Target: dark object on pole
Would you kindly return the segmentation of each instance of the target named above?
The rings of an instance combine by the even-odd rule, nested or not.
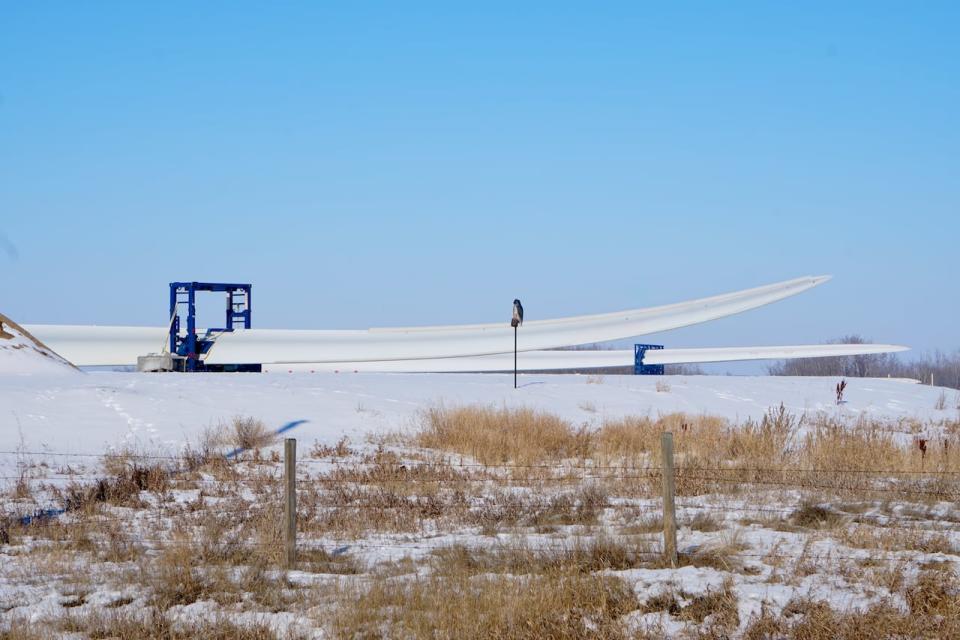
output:
[[[522,305],[519,299],[514,299],[513,304],[513,311],[511,323],[512,327],[516,328],[523,323],[523,317],[524,313]]]
[[[514,299],[513,306],[511,325],[514,329],[514,388],[517,389],[517,342],[518,328],[523,322],[523,315],[524,313],[522,305],[519,299]]]

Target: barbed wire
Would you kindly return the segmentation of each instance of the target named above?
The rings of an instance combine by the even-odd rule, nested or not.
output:
[[[622,464],[577,463],[573,462],[544,463],[490,462],[472,462],[454,461],[448,458],[428,461],[385,461],[365,459],[348,461],[319,458],[309,458],[299,461],[352,469],[365,465],[374,465],[379,467],[412,469],[430,468],[531,469],[589,470],[599,469],[638,472],[661,472],[662,466]],[[960,476],[960,469],[908,470],[889,468],[856,468],[776,467],[703,466],[687,467],[679,465],[675,471],[759,473],[848,474],[873,475]],[[98,454],[77,452],[31,451],[0,450],[0,455],[23,455],[117,459],[174,460],[184,463],[191,470],[200,465],[215,463],[225,463],[231,466],[242,464],[269,465],[280,465],[282,461],[263,458],[244,458],[230,460],[206,453],[186,453],[179,455],[162,455],[127,453],[104,453]],[[201,459],[197,462],[191,461],[191,455]]]
[[[391,542],[341,541],[326,543],[305,540],[296,549],[302,563],[309,564],[311,560],[303,558],[305,554],[319,551],[328,556],[322,560],[336,562],[337,558],[351,559],[351,552],[373,550],[424,551],[435,554],[463,550],[475,553],[516,553],[531,559],[533,565],[539,556],[549,564],[551,560],[547,554],[588,552],[593,548],[590,542],[582,545],[576,540],[571,544],[563,543],[540,545],[507,545],[500,543],[489,545],[477,545],[464,542],[450,542],[439,544],[424,544],[420,542]],[[697,560],[702,558],[711,565],[726,560],[787,560],[816,562],[831,561],[852,561],[856,562],[908,564],[927,560],[916,557],[917,551],[912,549],[892,550],[864,549],[861,554],[822,552],[811,552],[805,548],[795,553],[769,552],[726,552],[722,549],[707,547],[690,551],[678,550],[679,566],[698,566]],[[216,556],[233,551],[268,549],[277,554],[283,554],[283,541],[279,539],[271,541],[220,541],[209,544],[210,556]],[[204,546],[204,541],[183,538],[137,537],[132,543],[157,545],[161,548],[194,549]],[[664,551],[654,548],[631,548],[627,546],[623,549],[627,557],[648,558],[652,561],[665,561]],[[938,552],[926,552],[925,555],[957,555]],[[616,562],[607,567],[601,562],[599,568],[616,568]],[[960,559],[945,559],[944,562],[960,563]],[[913,554],[906,557],[892,554]],[[54,543],[67,541],[49,540]],[[879,550],[884,556],[875,555]]]
[[[326,477],[297,478],[298,485],[355,486],[388,486],[392,484],[434,484],[455,486],[465,484],[489,484],[515,486],[601,482],[650,481],[660,478],[660,474],[609,474],[605,475],[586,475],[534,477],[475,478],[453,477],[424,478],[420,477],[347,479]],[[815,483],[798,480],[784,480],[728,477],[712,475],[692,475],[683,472],[676,474],[679,493],[685,492],[684,482],[696,481],[706,484],[743,485],[801,490],[810,489],[849,492],[896,494],[906,496],[919,495],[953,499],[960,494],[960,483],[933,489],[926,486],[879,486],[873,483]],[[237,487],[253,490],[260,484],[278,484],[284,479],[278,475],[257,475],[250,477],[219,479],[192,478],[186,479],[161,479],[155,485],[144,487],[138,490],[153,492],[194,489],[199,486],[224,491]],[[12,476],[0,476],[0,480],[39,483],[61,480],[70,482],[69,488],[96,490],[100,483],[109,483],[113,478],[101,478],[68,474],[48,474],[42,477]],[[119,480],[134,482],[131,478],[120,476]]]
[[[751,485],[762,486],[779,486],[794,489],[828,489],[842,491],[857,491],[869,493],[893,493],[905,495],[925,495],[943,497],[949,497],[960,495],[960,485],[952,491],[941,490],[935,491],[905,487],[879,487],[867,485],[858,485],[854,486],[835,484],[818,484],[765,480],[758,480],[722,478],[707,476],[686,476],[677,478],[677,480],[695,480],[725,484]]]
[[[283,511],[279,505],[262,505],[251,503],[224,508],[212,505],[195,509],[185,509],[168,506],[158,506],[137,510],[128,516],[116,514],[107,517],[78,512],[67,512],[68,522],[38,516],[32,526],[45,526],[57,521],[63,526],[80,525],[125,525],[145,521],[170,520],[171,526],[176,523],[173,519],[196,517],[206,519],[213,515],[234,516],[241,514],[249,517],[241,519],[241,523],[265,517],[276,517]],[[956,531],[955,522],[935,519],[923,519],[893,515],[878,515],[866,520],[862,514],[851,514],[834,510],[831,515],[851,517],[849,524],[867,525],[876,528],[923,532],[932,534]],[[327,510],[322,514],[313,513],[314,507],[301,507],[298,511],[303,522],[309,524],[311,517],[320,517],[342,510],[368,509],[380,512],[407,510],[414,512],[421,508],[435,506],[430,504],[411,501],[406,504],[387,505],[371,504],[345,504],[317,505],[316,509]],[[678,511],[714,511],[737,517],[747,514],[760,513],[781,516],[795,516],[804,505],[797,505],[782,509],[773,509],[764,507],[694,504],[677,504]],[[463,506],[463,512],[478,515],[474,509],[484,505],[440,505],[440,509],[450,509],[456,506]],[[643,509],[644,505],[626,505],[622,508],[639,508],[650,514],[656,515],[662,512],[652,504],[649,509]],[[438,513],[432,516],[421,516],[421,520],[428,519],[437,519],[450,514]],[[930,523],[924,527],[904,526],[904,523],[914,524]],[[606,505],[603,509],[617,509],[616,505]],[[693,523],[679,522],[680,527]]]
[[[229,478],[196,478],[162,477],[146,481],[122,475],[103,477],[68,474],[47,474],[42,477],[2,475],[0,480],[41,484],[51,482],[61,485],[60,489],[97,491],[101,488],[120,490],[131,485],[139,486],[138,491],[161,494],[167,491],[189,491],[210,492],[211,496],[238,490],[251,491],[255,495],[281,488],[284,478],[278,474],[245,476]],[[475,478],[471,477],[454,477],[344,478],[316,477],[296,478],[297,487],[378,487],[388,490],[394,485],[440,485],[438,489],[456,490],[461,485],[491,485],[523,487],[587,483],[629,483],[659,480],[662,474],[626,474]],[[948,497],[960,496],[960,483],[950,483],[946,486],[918,480],[908,484],[898,481],[883,486],[875,481],[861,482],[809,482],[802,479],[780,480],[769,478],[736,478],[714,475],[693,475],[678,472],[675,477],[680,495],[690,490],[686,483],[695,482],[705,485],[741,485],[802,490],[811,489],[844,492],[883,493]]]

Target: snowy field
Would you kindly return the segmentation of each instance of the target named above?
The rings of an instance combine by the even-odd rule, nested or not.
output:
[[[900,380],[849,379],[844,404],[834,402],[835,379],[708,376],[623,376],[523,375],[516,391],[510,375],[416,374],[197,374],[65,373],[0,376],[0,419],[6,520],[0,523],[0,637],[153,637],[162,626],[170,637],[313,638],[360,637],[805,637],[872,637],[871,629],[903,629],[902,637],[947,637],[960,629],[960,433],[956,392]],[[225,462],[216,450],[198,455],[216,432],[237,437],[221,442],[222,451],[241,443],[236,417],[248,417],[272,429],[296,419],[309,421],[285,434],[298,438],[298,567],[283,571],[279,525],[283,501],[279,442],[266,439],[238,461]],[[669,424],[678,442],[678,569],[663,561],[658,433]],[[25,524],[17,519],[39,509],[67,507],[65,514]],[[456,419],[466,420],[466,435],[449,435]],[[474,423],[494,437],[471,442]],[[512,430],[536,435],[510,444]],[[485,458],[480,445],[504,449]]]
[[[864,416],[904,428],[906,433],[913,433],[918,425],[934,424],[956,416],[957,392],[907,381],[880,379],[850,379],[843,404],[836,406],[833,388],[839,380],[828,378],[709,376],[627,376],[521,375],[517,391],[512,388],[512,376],[492,374],[150,374],[97,372],[84,374],[0,376],[0,450],[100,453],[118,448],[132,448],[145,451],[169,450],[199,439],[204,431],[238,416],[252,416],[277,427],[295,419],[309,421],[289,435],[309,444],[315,441],[332,444],[344,436],[361,443],[367,433],[406,428],[424,408],[473,404],[544,409],[578,424],[598,425],[602,420],[630,415],[656,415],[677,412],[720,416],[736,422],[759,417],[782,403],[794,415],[826,414],[852,420]],[[943,394],[947,399],[943,409],[936,408]]]

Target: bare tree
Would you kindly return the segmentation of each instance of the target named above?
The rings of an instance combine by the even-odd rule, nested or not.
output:
[[[787,360],[768,367],[768,371],[771,375],[863,377],[881,375],[886,375],[885,371],[889,365],[887,354],[870,354],[866,355],[829,357]],[[864,344],[869,342],[862,337],[856,334],[844,336],[828,341],[827,344]]]
[[[960,389],[960,349],[950,354],[937,351],[909,361],[902,360],[893,354],[874,354],[789,360],[776,363],[768,367],[768,373],[772,375],[793,376],[856,377],[888,377],[910,378],[929,383],[932,375],[936,385]],[[829,340],[826,344],[865,344],[871,342],[856,334]]]

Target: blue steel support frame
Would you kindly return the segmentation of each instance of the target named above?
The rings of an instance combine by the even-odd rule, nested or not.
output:
[[[634,349],[635,353],[634,372],[635,375],[664,375],[664,365],[654,365],[644,364],[644,358],[648,350],[655,350],[664,349],[663,345],[645,344],[635,344]]]
[[[209,347],[209,343],[198,339],[196,323],[196,295],[197,291],[208,292],[221,292],[226,293],[227,302],[224,328],[214,331],[232,331],[242,322],[242,328],[249,329],[252,325],[252,285],[247,283],[170,282],[169,314],[170,319],[169,336],[170,354],[185,356],[186,371],[196,371],[204,369],[200,356]],[[180,337],[181,320],[178,305],[187,304],[186,316],[187,324],[186,336]],[[242,302],[235,302],[235,295],[242,292],[246,301]],[[185,294],[186,300],[179,299]]]

